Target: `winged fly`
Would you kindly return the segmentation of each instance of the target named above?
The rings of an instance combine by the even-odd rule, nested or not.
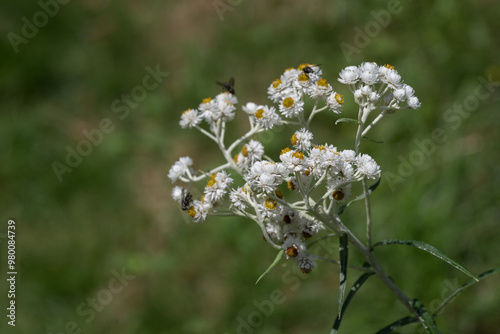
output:
[[[235,95],[235,92],[234,87],[235,81],[233,77],[231,77],[228,82],[220,83],[222,82],[215,82],[219,85],[225,88],[226,90],[227,91],[232,94]]]

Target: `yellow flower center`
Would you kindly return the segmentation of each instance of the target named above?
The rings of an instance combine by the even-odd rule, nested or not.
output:
[[[305,82],[309,80],[309,78],[307,74],[303,73],[301,73],[298,77],[298,81],[300,81]]]
[[[260,109],[255,113],[255,117],[258,119],[262,118],[263,117],[264,109]]]
[[[293,134],[291,138],[291,143],[294,145],[296,145],[298,141],[297,135],[295,134]]]
[[[289,108],[293,106],[294,105],[294,101],[292,97],[288,97],[284,99],[282,103],[285,108]]]
[[[291,67],[284,70],[286,71],[283,72],[287,72],[293,70],[295,70],[293,69],[295,68]]]
[[[296,151],[292,154],[292,157],[297,158],[303,160],[304,158],[304,157],[303,153]]]
[[[210,97],[206,98],[205,97],[202,101],[203,105],[205,103],[208,103],[213,99]]]
[[[217,173],[213,174],[212,174],[209,179],[207,183],[207,187],[212,187],[217,181],[215,179],[217,175]]]
[[[276,196],[280,199],[283,199],[283,193],[281,191],[277,190],[275,190],[275,192]]]
[[[316,145],[315,148],[316,149],[322,150],[320,151],[326,150],[325,146],[323,145]]]
[[[321,87],[329,88],[328,87],[328,83],[326,79],[322,79],[318,80],[316,84]]]
[[[195,217],[196,213],[196,211],[193,206],[191,206],[188,211],[189,217],[190,215],[193,219]]]
[[[246,144],[242,149],[241,152],[243,156],[247,157],[248,155],[248,149]]]
[[[309,176],[311,172],[310,167],[309,167],[302,173],[306,176]]]
[[[293,191],[295,190],[295,186],[291,178],[287,183],[288,188]]]
[[[344,103],[344,100],[343,95],[337,93],[336,95],[335,93],[335,98],[337,102],[337,103],[342,104]]]
[[[394,70],[396,68],[394,66],[387,64],[385,64],[384,67],[391,70]]]
[[[278,78],[279,79],[275,79],[272,83],[273,88],[276,89],[281,85],[282,81]]]
[[[300,64],[297,69],[300,71],[301,71],[306,67],[310,66],[310,64],[304,63],[302,64]]]
[[[236,164],[238,161],[239,154],[236,154],[233,158],[233,160]]]
[[[291,151],[290,148],[287,147],[287,148],[281,150],[280,156],[281,155],[282,155],[286,153]]]
[[[277,206],[277,202],[274,200],[270,198],[268,198],[265,202],[266,209],[267,208],[271,210],[274,210]]]

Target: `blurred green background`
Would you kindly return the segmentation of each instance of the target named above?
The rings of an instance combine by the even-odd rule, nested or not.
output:
[[[283,276],[294,268],[288,263],[273,270],[256,286],[254,282],[273,260],[276,252],[263,242],[257,225],[233,218],[211,218],[204,224],[191,224],[170,196],[172,186],[167,177],[168,168],[181,156],[193,156],[196,168],[211,168],[222,161],[215,146],[192,130],[181,130],[177,122],[182,111],[221,91],[214,83],[234,76],[240,105],[250,101],[267,104],[266,87],[287,68],[305,62],[322,64],[324,75],[338,90],[344,89],[335,81],[341,68],[367,61],[393,64],[423,103],[420,111],[401,111],[384,120],[370,135],[385,144],[364,141],[362,150],[374,156],[384,172],[398,173],[399,162],[420,149],[416,141],[430,140],[433,129],[443,128],[448,140],[438,145],[403,181],[391,186],[385,179],[373,195],[374,239],[401,238],[422,240],[435,246],[476,274],[500,265],[499,153],[500,9],[496,1],[289,1],[113,1],[85,0],[47,8],[54,13],[33,37],[22,39],[23,17],[44,24],[40,3],[3,2],[0,6],[0,108],[0,197],[1,214],[0,241],[0,308],[6,312],[6,221],[13,218],[17,224],[17,327],[8,326],[5,315],[1,313],[0,333],[328,333],[337,311],[338,271],[334,266],[323,262],[307,279],[300,275]],[[450,293],[449,287],[467,282],[467,277],[441,261],[417,249],[391,245],[377,251],[383,265],[408,295],[434,306]],[[437,319],[443,333],[500,333],[500,277],[492,277],[462,293]],[[341,328],[341,333],[372,333],[407,313],[376,279],[369,280],[352,303]],[[76,167],[58,177],[53,169],[54,161],[66,165],[67,146],[74,150],[85,138],[83,132],[98,129],[103,119],[109,119],[113,127]],[[332,143],[343,149],[352,147],[353,125],[334,126],[335,116],[324,113],[313,124],[319,141]],[[140,101],[128,107],[128,115],[113,107],[113,102],[143,85],[148,66],[169,74]],[[456,104],[463,104],[481,83],[479,76],[496,87],[467,114],[448,123],[442,116]],[[242,330],[239,323],[259,310],[253,305],[269,299],[273,290],[283,291],[286,300],[251,328]],[[261,137],[270,156],[287,145],[293,128]],[[361,203],[351,206],[344,214],[344,221],[355,231],[363,235],[363,208]],[[248,129],[244,117],[237,117],[228,136],[232,138]],[[384,26],[376,23],[374,13],[397,7]],[[347,93],[344,117],[353,117],[356,111]],[[355,44],[357,34],[371,28],[366,45]],[[348,44],[359,49],[346,57],[340,46]],[[118,284],[114,277],[123,271],[130,279]],[[407,327],[403,333],[419,333],[418,327]],[[352,261],[360,261],[358,253],[351,251]],[[351,284],[359,273],[352,271],[349,278]],[[93,310],[92,298],[99,300]]]

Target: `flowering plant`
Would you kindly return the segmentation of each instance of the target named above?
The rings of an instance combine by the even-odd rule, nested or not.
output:
[[[401,244],[418,247],[448,262],[477,281],[474,275],[433,247],[423,242],[394,239],[373,243],[371,237],[371,215],[370,196],[380,182],[381,168],[373,158],[360,150],[362,139],[383,117],[402,109],[418,109],[421,105],[412,87],[404,83],[398,72],[390,65],[380,66],[372,62],[365,62],[358,66],[348,66],[340,72],[338,81],[347,86],[359,108],[357,119],[341,118],[335,122],[348,122],[358,124],[353,149],[340,150],[331,143],[316,143],[310,126],[314,116],[321,112],[341,113],[345,98],[335,91],[328,81],[322,77],[322,70],[315,64],[303,64],[296,68],[289,68],[267,88],[268,98],[278,106],[258,105],[250,102],[241,108],[248,117],[250,130],[228,146],[225,142],[226,125],[234,119],[238,100],[231,85],[223,84],[228,89],[214,98],[205,98],[197,109],[188,109],[182,113],[180,124],[182,128],[195,128],[217,144],[224,160],[222,164],[208,172],[196,170],[190,157],[181,157],[170,169],[168,176],[173,183],[179,180],[188,184],[187,188],[175,186],[171,195],[195,222],[204,222],[210,215],[232,215],[245,217],[258,224],[267,243],[279,251],[276,260],[266,272],[276,264],[283,255],[298,266],[304,274],[312,273],[319,259],[336,263],[340,266],[339,310],[331,332],[337,332],[345,310],[353,296],[368,277],[375,274],[412,314],[393,323],[379,332],[389,333],[408,323],[420,322],[429,333],[439,333],[433,318],[421,303],[406,296],[386,273],[375,256],[374,247],[382,245]],[[292,148],[283,148],[279,154],[279,161],[275,161],[265,153],[263,144],[253,138],[258,134],[282,125],[295,126],[299,128],[291,138]],[[362,242],[341,220],[340,215],[350,202],[364,199],[366,214],[366,243]],[[339,237],[339,261],[324,258],[309,251],[315,237],[323,230],[330,231],[325,237]],[[353,245],[367,261],[363,267],[350,266],[363,272],[345,299],[349,244]],[[189,191],[192,184],[201,181],[206,182],[202,197],[194,199]],[[244,184],[234,187],[229,169],[243,178]],[[311,111],[306,112],[305,99],[311,99],[314,104]],[[361,193],[354,196],[352,185],[360,182]]]

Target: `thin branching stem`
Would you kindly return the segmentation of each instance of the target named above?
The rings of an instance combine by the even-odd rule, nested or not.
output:
[[[387,110],[382,110],[382,112],[366,127],[362,133],[361,136],[364,137],[374,125],[378,123],[387,113]]]
[[[365,176],[362,181],[364,196],[365,201],[366,219],[366,229],[367,249],[371,249],[372,245],[371,234],[371,228],[372,224],[371,211],[370,194],[369,192],[367,179]]]

